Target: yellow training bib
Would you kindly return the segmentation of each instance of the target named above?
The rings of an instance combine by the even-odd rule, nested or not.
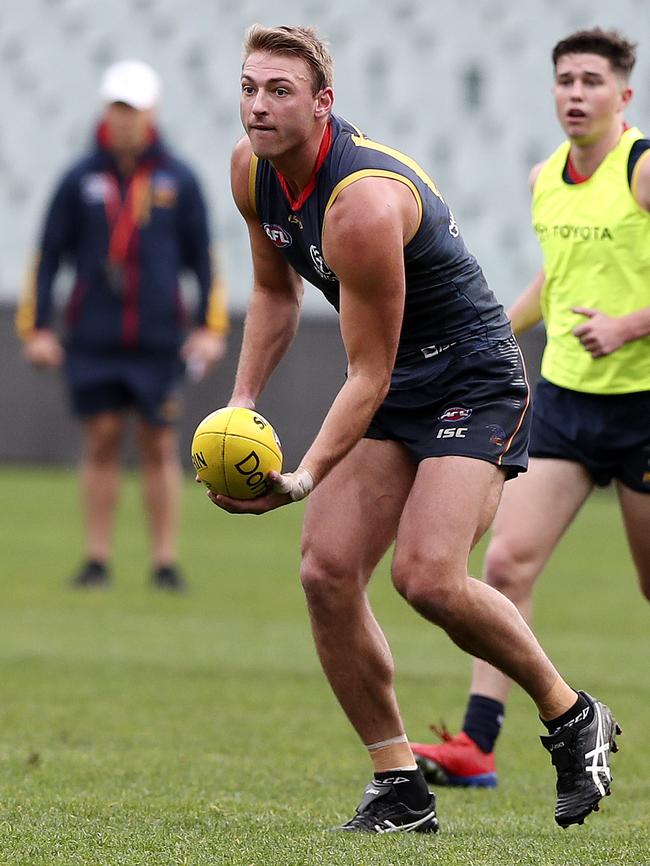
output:
[[[608,315],[618,317],[650,305],[650,214],[641,209],[631,194],[627,173],[628,159],[633,143],[644,137],[638,129],[628,129],[591,177],[578,185],[564,182],[563,173],[571,143],[565,142],[550,156],[537,177],[532,198],[533,224],[543,251],[545,278],[541,301],[547,333],[547,343],[542,362],[542,376],[556,385],[581,392],[609,394],[650,390],[650,336],[628,343],[610,355],[595,360],[573,334],[573,329],[587,319],[570,311],[573,306],[595,308]]]

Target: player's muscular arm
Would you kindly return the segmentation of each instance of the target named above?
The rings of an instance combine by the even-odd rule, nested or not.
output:
[[[524,291],[516,300],[508,311],[514,333],[520,334],[536,324],[542,319],[541,300],[541,293],[545,280],[544,270],[540,269]]]
[[[314,442],[301,462],[317,482],[348,453],[364,434],[374,413],[383,400],[388,390],[400,335],[405,297],[404,246],[412,236],[417,224],[417,207],[411,192],[404,186],[394,181],[368,177],[351,185],[341,194],[327,215],[323,233],[323,251],[326,261],[340,280],[340,327],[348,359],[348,377],[332,405]]]
[[[348,378],[335,399],[316,438],[295,472],[282,475],[271,473],[275,488],[273,493],[244,503],[208,494],[216,504],[230,512],[260,514],[304,496],[348,453],[365,432],[373,415],[388,390],[401,329],[405,291],[403,248],[415,231],[418,217],[416,204],[409,190],[394,181],[369,178],[353,184],[344,191],[327,215],[323,232],[323,253],[328,265],[340,280],[340,325],[348,360]]]
[[[235,383],[230,404],[253,408],[256,400],[272,373],[291,343],[297,327],[303,290],[301,279],[287,263],[265,234],[249,201],[249,170],[251,151],[248,139],[244,137],[234,149],[231,166],[231,181],[234,200],[246,222],[251,246],[253,273],[253,290],[247,314]]]

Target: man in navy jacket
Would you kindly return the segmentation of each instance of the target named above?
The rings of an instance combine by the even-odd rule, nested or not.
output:
[[[176,421],[180,411],[179,388],[185,373],[198,380],[224,355],[227,317],[210,254],[210,230],[203,196],[193,171],[168,150],[156,131],[155,118],[161,86],[155,70],[140,61],[121,61],[107,69],[100,88],[105,111],[97,130],[95,148],[72,165],[56,188],[46,216],[33,278],[19,306],[17,324],[28,361],[40,368],[64,368],[73,408],[81,418],[83,433],[81,480],[86,530],[86,558],[72,582],[81,587],[106,584],[110,578],[111,533],[119,485],[122,441],[128,414],[135,410],[145,498],[150,530],[154,586],[180,590],[185,584],[176,562],[176,541],[181,477]],[[65,309],[65,333],[62,343],[53,327],[53,285],[59,268],[65,262],[74,268],[74,283]],[[192,327],[188,327],[179,287],[179,277],[186,269],[195,275],[199,298]]]

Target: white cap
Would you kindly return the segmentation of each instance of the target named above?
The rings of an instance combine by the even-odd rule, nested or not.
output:
[[[138,110],[146,110],[155,107],[159,101],[161,90],[160,78],[153,68],[143,62],[135,60],[124,60],[111,65],[104,74],[100,89],[101,96],[105,103],[123,102]]]

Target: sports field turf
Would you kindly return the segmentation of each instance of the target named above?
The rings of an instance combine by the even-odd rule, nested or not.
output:
[[[650,864],[649,608],[638,593],[613,496],[599,494],[588,504],[553,559],[537,592],[537,632],[569,681],[609,701],[625,730],[614,766],[614,794],[584,826],[562,831],[553,822],[554,772],[536,737],[542,730],[528,697],[515,691],[498,753],[501,786],[494,791],[439,790],[440,827],[438,836],[355,836],[328,832],[332,826],[350,817],[370,774],[368,760],[330,694],[315,657],[297,576],[300,505],[259,518],[222,515],[188,478],[182,536],[182,560],[193,591],[178,598],[149,589],[147,550],[136,479],[127,478],[116,536],[115,585],[109,590],[78,592],[65,587],[64,578],[78,563],[80,536],[74,471],[70,470],[0,469],[0,684],[0,863],[36,866],[218,864],[237,866],[422,866]],[[444,718],[453,730],[461,720],[469,662],[441,633],[418,618],[392,590],[385,563],[372,584],[373,603],[394,650],[398,671],[397,686],[408,731],[415,740],[427,738],[427,724]],[[474,559],[474,573],[480,572],[480,549]]]

